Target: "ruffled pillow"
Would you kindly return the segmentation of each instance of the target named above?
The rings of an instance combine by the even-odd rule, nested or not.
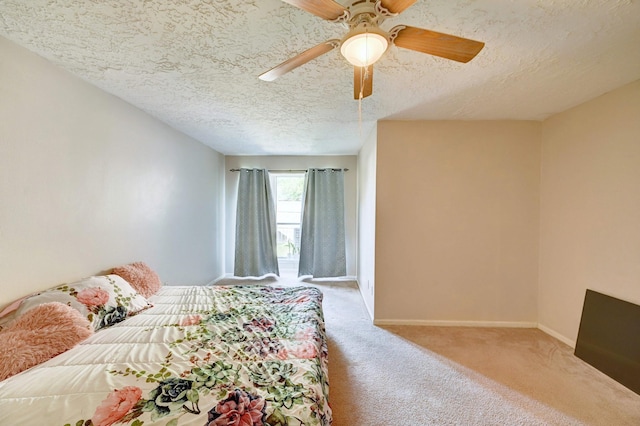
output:
[[[13,316],[19,318],[33,308],[48,302],[59,302],[75,309],[88,319],[95,331],[122,321],[132,315],[152,306],[143,296],[138,294],[122,277],[115,275],[89,277],[77,282],[62,285],[39,293],[23,300]]]
[[[70,349],[93,334],[93,328],[89,321],[74,308],[58,302],[51,302],[38,305],[27,312],[0,332],[0,381],[26,370]]]
[[[16,315],[15,312],[19,307],[23,300],[24,300],[31,295],[25,296],[12,302],[3,309],[0,313],[0,331],[7,327],[5,326],[15,319]]]
[[[151,269],[145,262],[135,262],[129,264],[117,267],[112,269],[111,273],[121,277],[131,284],[134,289],[147,298],[157,293],[162,286],[162,282],[156,272]]]

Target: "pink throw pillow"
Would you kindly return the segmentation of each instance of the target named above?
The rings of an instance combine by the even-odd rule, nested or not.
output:
[[[162,286],[162,282],[156,272],[151,269],[148,265],[143,262],[136,262],[114,268],[113,268],[111,273],[119,276],[131,284],[131,285],[135,290],[146,298],[147,298],[157,293]]]
[[[93,328],[88,319],[75,309],[59,302],[53,302],[40,305],[28,311],[0,332],[0,381],[39,364],[72,348],[93,334]]]

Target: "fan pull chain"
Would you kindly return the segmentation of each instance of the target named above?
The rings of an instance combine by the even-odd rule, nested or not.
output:
[[[361,146],[364,142],[363,138],[362,125],[362,93],[359,97],[358,104],[358,120],[359,134],[359,138],[361,142]]]
[[[369,78],[371,78],[369,67],[360,67],[360,88],[358,96],[358,113],[359,133],[360,139],[362,143],[364,143],[362,129],[362,101],[364,97],[364,93],[365,81]]]
[[[360,67],[360,87],[358,99],[358,118],[359,138],[362,144],[364,143],[363,139],[362,124],[362,102],[364,95],[364,83],[366,79],[368,72],[368,67]]]

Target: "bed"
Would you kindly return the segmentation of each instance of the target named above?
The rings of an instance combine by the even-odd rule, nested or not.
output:
[[[318,289],[309,287],[231,286],[164,286],[147,299],[149,306],[123,320],[101,328],[75,347],[47,361],[0,382],[0,424],[31,425],[107,426],[114,424],[175,426],[180,425],[223,426],[299,426],[330,425],[332,420],[328,397],[328,359],[322,307],[322,294]]]

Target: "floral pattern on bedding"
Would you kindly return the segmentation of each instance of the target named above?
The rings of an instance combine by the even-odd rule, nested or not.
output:
[[[326,426],[331,424],[331,410],[328,404],[327,349],[322,311],[322,294],[318,289],[305,287],[281,288],[250,286],[214,287],[211,310],[183,311],[180,322],[146,328],[142,332],[151,333],[158,328],[170,328],[178,331],[179,337],[171,341],[164,361],[153,371],[138,371],[129,367],[110,370],[109,374],[121,381],[122,385],[110,393],[95,410],[91,419],[79,419],[64,426],[109,426],[115,424],[138,426],[157,424],[175,426],[188,423],[208,426]]]
[[[112,326],[131,316],[151,307],[147,300],[136,292],[125,280],[116,275],[106,275],[88,277],[76,282],[65,284],[36,293],[24,298],[10,318],[18,318],[31,309],[44,303],[57,302],[65,304],[77,310],[88,319],[95,331]]]

